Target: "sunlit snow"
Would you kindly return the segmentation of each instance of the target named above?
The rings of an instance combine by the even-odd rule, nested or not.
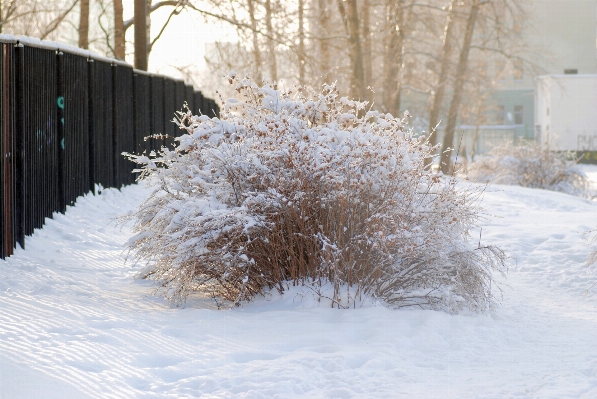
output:
[[[133,279],[141,267],[123,263],[124,245],[132,236],[128,227],[117,227],[110,219],[134,209],[148,193],[140,186],[106,190],[100,195],[83,197],[64,215],[57,215],[27,240],[27,248],[0,263],[0,398],[217,398],[511,398],[596,398],[597,394],[597,290],[597,266],[584,265],[591,250],[581,233],[597,228],[597,202],[558,193],[517,187],[490,185],[483,199],[488,215],[480,235],[481,242],[499,245],[510,255],[508,279],[502,280],[503,298],[494,315],[454,314],[418,309],[394,310],[372,305],[348,310],[332,309],[316,301],[310,293],[297,288],[283,297],[271,296],[232,310],[217,310],[211,298],[192,297],[184,309],[169,307],[165,301],[151,295],[155,287],[149,281]],[[597,182],[597,167],[584,167],[592,179]]]

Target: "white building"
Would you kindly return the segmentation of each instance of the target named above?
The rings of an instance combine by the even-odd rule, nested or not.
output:
[[[597,74],[581,74],[577,75],[547,75],[536,78],[535,116],[536,130],[536,138],[544,143],[548,143],[556,149],[576,151],[586,157],[586,161],[597,162]]]
[[[554,107],[570,107],[571,111],[563,111],[562,114],[576,114],[578,121],[586,121],[588,117],[579,115],[585,111],[594,116],[597,112],[597,101],[588,99],[584,93],[586,104],[580,105],[581,100],[569,99],[578,83],[591,81],[591,77],[566,80],[560,75],[572,76],[597,75],[597,0],[529,0],[528,5],[528,21],[522,21],[521,34],[529,49],[525,57],[535,65],[535,70],[524,66],[515,60],[508,61],[498,83],[492,99],[494,112],[493,123],[503,130],[509,127],[511,131],[505,136],[529,139],[548,136],[540,129],[546,129],[549,124],[552,134],[555,126],[546,122],[543,112],[547,112],[544,106],[536,106],[535,102],[544,96],[550,96],[551,101],[557,101],[549,108],[552,116],[560,113]],[[539,82],[564,82],[571,87],[565,92],[559,92],[558,85],[549,83],[540,89],[537,84]],[[569,143],[577,138],[570,138],[562,149],[578,149]],[[550,78],[537,78],[537,73],[555,75]],[[568,126],[563,132],[558,133],[562,141],[567,129],[574,129]],[[555,90],[550,95],[548,90]],[[541,117],[541,122],[534,119]],[[572,105],[575,100],[577,106]],[[491,130],[493,126],[486,126]]]

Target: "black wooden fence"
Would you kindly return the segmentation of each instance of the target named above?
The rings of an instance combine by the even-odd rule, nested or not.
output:
[[[43,225],[46,218],[57,212],[64,213],[67,205],[72,205],[79,196],[94,190],[95,185],[118,188],[135,182],[134,164],[123,157],[121,152],[142,153],[157,149],[163,145],[173,146],[173,138],[182,133],[172,121],[175,111],[182,109],[185,101],[193,112],[212,116],[220,114],[217,104],[183,82],[166,77],[135,70],[131,66],[121,62],[91,57],[75,52],[0,40],[0,258],[11,256],[17,243],[25,248],[25,238]],[[167,139],[145,138],[151,135],[167,135]]]

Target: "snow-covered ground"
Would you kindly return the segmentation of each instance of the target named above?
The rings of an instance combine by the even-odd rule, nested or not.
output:
[[[500,245],[512,257],[501,304],[493,315],[465,314],[456,315],[416,309],[392,310],[377,306],[346,310],[330,309],[296,293],[280,298],[269,298],[232,310],[217,310],[208,299],[193,298],[184,309],[170,308],[162,299],[152,296],[152,283],[133,279],[136,270],[122,261],[123,245],[130,236],[129,229],[117,227],[109,220],[136,207],[147,194],[139,185],[78,199],[77,205],[50,221],[27,240],[27,251],[17,250],[15,255],[0,263],[0,398],[293,398],[597,398],[597,286],[587,291],[597,280],[597,265],[589,267],[584,264],[590,250],[581,233],[597,227],[597,202],[548,191],[492,185],[483,199],[489,215],[482,229],[482,243]],[[597,166],[584,168],[597,183]]]

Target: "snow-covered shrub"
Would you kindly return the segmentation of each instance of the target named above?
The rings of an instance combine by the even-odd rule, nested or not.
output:
[[[468,165],[468,177],[476,181],[491,182],[498,184],[517,185],[525,187],[545,189],[581,196],[589,196],[589,183],[585,174],[578,166],[572,154],[568,152],[554,151],[547,145],[535,142],[524,145],[515,145],[508,143],[498,146],[491,151],[489,155],[480,157],[474,162]]]
[[[424,160],[435,150],[405,126],[407,121],[373,111],[365,111],[366,104],[340,97],[335,86],[325,86],[320,93],[302,88],[284,92],[267,85],[259,87],[247,79],[241,80],[231,75],[230,80],[244,98],[227,100],[220,119],[181,113],[179,126],[188,133],[177,139],[179,147],[148,156],[128,156],[142,166],[140,178],[148,180],[156,189],[133,216],[136,235],[128,242],[134,261],[147,263],[146,276],[156,279],[171,302],[180,303],[194,290],[237,304],[273,289],[283,293],[290,284],[306,285],[316,292],[324,285],[333,287],[332,303],[340,307],[354,306],[360,299],[373,298],[394,307],[414,305],[455,310],[464,307],[479,311],[492,307],[492,270],[504,271],[504,253],[493,246],[476,247],[466,240],[479,218],[478,200],[483,190],[459,190],[454,180],[435,175],[426,169]]]

